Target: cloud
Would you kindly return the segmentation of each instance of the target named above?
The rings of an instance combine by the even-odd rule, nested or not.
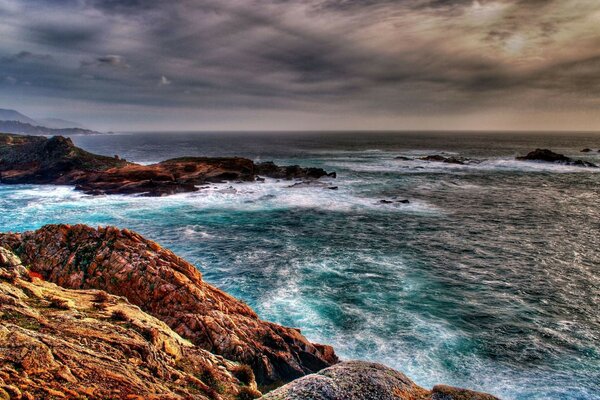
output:
[[[41,61],[41,62],[50,61],[54,58],[48,54],[39,54],[33,53],[29,51],[21,51],[17,53],[3,58],[4,62],[19,62],[24,61],[22,62],[32,61],[36,62]]]
[[[81,60],[81,67],[101,67],[124,68],[130,68],[130,65],[126,63],[124,57],[117,55],[106,55],[100,56],[92,60]]]
[[[597,70],[600,53],[600,13],[595,0],[342,0],[181,0],[176,2],[129,0],[64,0],[53,2],[26,0],[12,4],[10,18],[1,15],[0,66],[3,72],[21,82],[32,82],[27,94],[94,102],[103,105],[218,110],[233,113],[247,109],[322,113],[326,115],[360,115],[367,120],[374,116],[415,117],[430,114],[456,115],[500,109],[517,112],[544,110],[554,107],[547,99],[560,97],[560,110],[595,109],[600,93]],[[169,97],[156,86],[169,86]]]

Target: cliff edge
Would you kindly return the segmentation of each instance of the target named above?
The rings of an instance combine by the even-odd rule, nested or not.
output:
[[[259,384],[283,383],[320,370],[339,361],[331,347],[311,343],[297,330],[261,320],[252,309],[242,302],[203,281],[198,269],[168,250],[134,232],[111,227],[95,229],[84,225],[49,225],[35,231],[18,234],[0,234],[0,245],[14,252],[32,271],[41,275],[43,279],[68,289],[99,289],[128,299],[131,303],[164,322],[176,332],[201,348],[229,359],[251,366]]]

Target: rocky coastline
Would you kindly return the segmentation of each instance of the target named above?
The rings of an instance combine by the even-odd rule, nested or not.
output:
[[[481,393],[439,385],[430,391],[418,386],[400,373],[380,365],[362,362],[340,362],[331,347],[309,342],[298,329],[288,328],[262,320],[247,305],[203,281],[198,269],[168,250],[134,232],[111,227],[93,228],[83,225],[47,225],[35,231],[0,234],[0,399],[74,398],[101,399],[254,399],[273,388],[280,387],[264,396],[268,400],[320,399],[327,400],[357,399],[490,400],[496,397]]]
[[[255,181],[265,177],[290,180],[294,179],[313,180],[325,177],[335,178],[335,172],[329,173],[320,168],[304,168],[296,165],[290,166],[278,166],[271,162],[255,163],[251,160],[239,157],[184,157],[166,160],[153,165],[142,165],[126,161],[116,156],[110,157],[93,154],[75,146],[70,138],[59,136],[47,137],[7,134],[0,134],[0,184],[40,184],[73,185],[78,190],[91,195],[122,194],[133,194],[147,196],[159,196],[198,191],[198,186],[208,183],[230,181]]]

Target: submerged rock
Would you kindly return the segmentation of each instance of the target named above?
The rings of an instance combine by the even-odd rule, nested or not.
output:
[[[585,148],[581,150],[581,152],[586,153],[592,152],[592,149],[588,148]]]
[[[342,362],[316,374],[308,375],[271,392],[260,398],[266,400],[499,400],[492,395],[446,386],[435,386],[431,391],[418,386],[405,375],[399,372],[379,364],[359,361]]]
[[[48,225],[38,230],[19,234],[0,234],[0,245],[14,252],[27,265],[46,280],[71,289],[101,289],[111,294],[125,297],[133,304],[169,325],[173,330],[199,347],[228,359],[251,366],[258,382],[264,384],[289,381],[332,365],[338,361],[332,348],[310,342],[296,330],[261,320],[249,306],[203,281],[198,269],[168,250],[134,232],[111,227],[95,229],[84,225]]]
[[[573,166],[590,167],[595,168],[598,166],[593,163],[581,160],[575,160],[561,154],[555,153],[550,150],[546,149],[537,149],[524,156],[516,157],[517,160],[524,161],[539,161]]]
[[[75,146],[70,139],[59,136],[50,138],[4,134],[0,134],[0,183],[13,184],[42,184],[75,185],[76,189],[91,195],[112,194],[138,194],[148,196],[158,196],[197,191],[197,186],[211,182],[233,181],[238,182],[261,180],[257,174],[280,179],[318,179],[325,176],[335,177],[335,173],[329,173],[319,168],[304,168],[297,166],[280,167],[272,163],[255,164],[252,160],[239,157],[184,157],[167,160],[153,165],[141,165],[125,161],[117,157],[106,157],[87,152]]]
[[[432,162],[439,162],[453,164],[463,165],[471,161],[471,160],[465,158],[452,156],[450,157],[445,157],[441,155],[430,155],[423,157],[419,158],[419,160],[427,161]]]
[[[396,203],[403,204],[408,204],[411,202],[407,199],[397,200],[386,200],[384,199],[379,201],[380,204],[392,204]]]

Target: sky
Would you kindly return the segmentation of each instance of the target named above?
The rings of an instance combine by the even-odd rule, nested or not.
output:
[[[111,130],[495,130],[600,130],[600,0],[137,0],[0,0],[0,108],[13,108],[33,117],[55,117],[78,121],[96,129]]]

